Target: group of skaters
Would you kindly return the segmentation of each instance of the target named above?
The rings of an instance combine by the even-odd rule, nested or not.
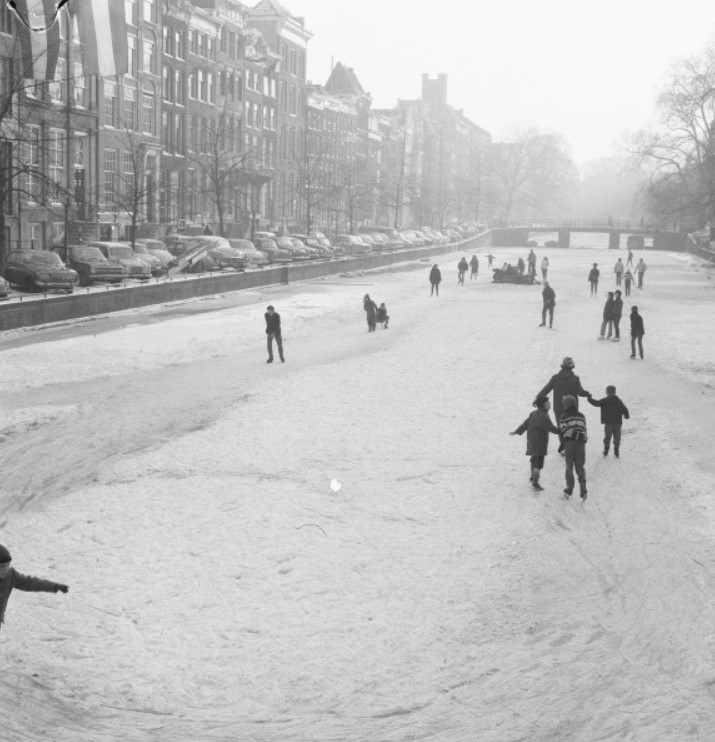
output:
[[[389,324],[389,317],[386,306],[384,302],[378,306],[371,298],[369,294],[365,294],[363,301],[363,308],[366,313],[368,328],[368,332],[374,332],[378,323],[382,324],[383,329],[387,329]]]
[[[519,427],[509,435],[521,435],[527,433],[526,455],[530,457],[530,482],[534,490],[541,491],[540,477],[548,450],[549,434],[558,435],[560,443],[558,452],[565,456],[565,488],[563,492],[567,499],[572,496],[577,480],[582,501],[586,500],[588,495],[585,469],[586,445],[588,439],[586,417],[578,409],[578,397],[585,397],[590,404],[601,409],[601,422],[604,426],[603,455],[608,456],[612,442],[614,455],[619,458],[623,419],[629,419],[629,411],[616,392],[616,387],[610,384],[606,388],[606,396],[600,399],[594,399],[590,392],[583,389],[580,379],[574,372],[575,363],[571,357],[565,357],[560,369],[538,393],[533,403],[535,409]],[[552,423],[549,413],[551,406],[549,393],[553,394],[553,407],[556,424]]]
[[[630,269],[633,265],[633,253],[631,249],[628,249],[627,261],[625,265],[620,257],[614,265],[613,271],[615,275],[617,287],[623,285],[626,296],[630,296],[631,288],[634,278],[633,274]],[[588,281],[590,285],[590,294],[594,297],[598,295],[598,285],[600,277],[600,270],[597,263],[593,263],[592,267],[588,275]],[[640,258],[633,268],[637,278],[637,288],[642,289],[643,285],[644,275],[647,269],[647,266],[643,258]]]

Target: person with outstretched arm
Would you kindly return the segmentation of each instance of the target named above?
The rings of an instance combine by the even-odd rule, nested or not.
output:
[[[544,396],[536,399],[533,406],[537,407],[520,426],[510,433],[510,435],[521,435],[527,431],[527,444],[526,455],[530,457],[530,466],[531,470],[530,479],[533,489],[540,491],[544,490],[539,481],[544,464],[544,459],[548,452],[548,441],[550,432],[559,435],[560,429],[553,424],[549,416],[550,400]]]
[[[69,588],[64,584],[22,574],[14,569],[11,565],[12,558],[8,549],[0,544],[0,628],[3,624],[8,600],[13,589],[28,592],[36,592],[67,593]]]

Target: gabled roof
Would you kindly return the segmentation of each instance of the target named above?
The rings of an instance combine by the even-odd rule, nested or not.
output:
[[[353,69],[338,62],[334,67],[324,88],[329,92],[350,95],[360,95],[365,93]]]

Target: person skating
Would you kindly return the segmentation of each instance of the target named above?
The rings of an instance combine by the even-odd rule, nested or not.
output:
[[[603,312],[603,319],[600,332],[599,340],[605,340],[604,335],[607,329],[608,331],[607,338],[610,339],[613,331],[613,315],[612,313],[614,301],[614,292],[609,291],[606,302],[605,301]]]
[[[517,270],[519,274],[523,274],[525,269],[525,263],[524,261],[520,256],[517,261]]]
[[[587,398],[589,403],[601,409],[601,422],[604,426],[604,446],[603,455],[608,456],[611,440],[613,440],[614,455],[619,458],[623,418],[629,419],[629,411],[623,402],[616,394],[616,386],[610,385],[606,387],[606,396],[596,401],[591,395]]]
[[[275,340],[277,345],[280,361],[285,362],[283,351],[281,323],[281,319],[279,313],[277,313],[272,305],[269,305],[265,314],[268,356],[267,363],[273,363],[273,341]]]
[[[630,296],[631,291],[631,287],[633,279],[633,276],[630,270],[626,270],[623,277],[623,283],[625,292],[625,296]]]
[[[634,265],[633,264],[633,260],[634,258],[632,250],[629,248],[628,250],[626,267]]]
[[[429,275],[429,279],[431,286],[431,296],[436,293],[437,296],[439,296],[439,285],[441,281],[441,272],[439,269],[437,264],[434,264],[431,270]]]
[[[638,347],[638,351],[641,359],[644,357],[642,340],[644,335],[644,324],[642,316],[638,312],[638,307],[634,305],[631,309],[630,321],[631,325],[631,359],[636,359],[636,346]]]
[[[544,287],[542,291],[543,306],[542,307],[542,323],[538,326],[545,326],[547,313],[549,317],[549,327],[553,328],[553,318],[555,306],[555,292],[548,282],[544,280]]]
[[[622,294],[621,290],[615,290],[614,301],[611,313],[614,333],[613,342],[620,342],[620,323],[622,316],[623,307]]]
[[[495,256],[490,253],[487,256],[488,263],[488,267],[491,268]]]
[[[590,284],[590,296],[597,296],[597,291],[600,272],[597,266],[597,263],[593,263],[593,266],[588,275],[588,280]]]
[[[470,276],[470,280],[478,278],[479,262],[477,256],[473,255],[470,261],[471,271]]]
[[[621,286],[622,277],[624,272],[624,266],[621,258],[618,259],[614,266],[614,271],[616,279],[616,285]]]
[[[536,272],[536,264],[537,258],[532,248],[527,257],[528,271],[528,275],[535,278]]]
[[[378,307],[376,303],[370,298],[369,294],[365,294],[363,301],[363,307],[366,313],[366,317],[368,326],[368,332],[374,332],[376,329]]]
[[[548,257],[544,256],[542,259],[541,264],[542,279],[546,282],[549,265]]]
[[[562,361],[560,371],[554,374],[536,397],[547,396],[553,391],[553,405],[554,415],[558,424],[564,412],[564,406],[562,401],[565,396],[582,397],[587,397],[590,393],[582,388],[580,379],[573,371],[575,364],[571,357],[565,357]],[[559,447],[559,453],[563,452],[563,441]]]
[[[635,268],[636,276],[637,274],[638,282],[637,286],[640,290],[643,286],[644,273],[647,269],[647,266],[642,258],[641,258]]]
[[[530,457],[530,481],[535,490],[542,492],[543,488],[539,482],[540,476],[544,463],[544,459],[548,452],[548,442],[550,433],[559,435],[560,429],[553,424],[549,416],[550,402],[547,396],[537,398],[533,404],[536,408],[520,426],[510,433],[510,435],[521,435],[527,431],[527,442],[526,455]]]
[[[389,317],[385,303],[383,301],[378,308],[377,313],[377,322],[382,324],[384,329],[388,329],[389,321]]]
[[[464,284],[464,277],[466,272],[469,267],[466,257],[463,256],[458,265],[458,283]]]
[[[3,624],[8,600],[13,589],[28,592],[50,592],[54,593],[61,592],[66,594],[69,589],[67,585],[40,578],[24,575],[16,571],[11,565],[12,558],[8,549],[0,544],[0,628]]]
[[[564,493],[568,499],[573,492],[575,483],[574,478],[574,467],[579,484],[581,499],[585,501],[587,497],[587,491],[585,469],[585,445],[587,441],[587,428],[585,416],[577,408],[577,398],[571,395],[566,395],[563,399],[564,411],[559,421],[559,426],[564,448],[566,469],[565,473],[566,485]]]

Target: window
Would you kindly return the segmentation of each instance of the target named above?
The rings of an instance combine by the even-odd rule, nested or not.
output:
[[[104,81],[104,123],[108,126],[116,126],[117,110],[117,84],[113,82]]]
[[[291,85],[288,92],[288,113],[295,115],[296,113],[296,91],[295,87]]]
[[[80,108],[86,108],[88,99],[87,94],[87,82],[86,77],[83,76],[83,68],[81,62],[76,62],[73,64],[74,72],[74,84],[73,88],[74,102],[75,107]]]
[[[143,56],[143,68],[144,72],[148,72],[154,74],[157,72],[157,63],[156,44],[152,34],[147,34],[142,44]]]
[[[125,0],[125,19],[127,24],[133,26],[137,26],[138,20],[138,13],[137,4],[136,0]]]
[[[285,82],[281,80],[280,85],[280,109],[285,112],[289,111],[288,110],[287,95],[287,86]]]
[[[261,105],[254,103],[253,106],[255,110],[254,114],[255,118],[255,124],[256,128],[262,128],[263,124],[263,110]]]
[[[115,197],[115,190],[117,167],[117,151],[113,149],[104,149],[104,203],[110,206],[113,202]]]
[[[208,93],[207,100],[212,103],[216,103],[216,91],[214,82],[215,78],[213,73],[207,73]]]
[[[170,102],[173,100],[173,87],[172,72],[171,68],[165,65],[162,69],[162,94],[163,100]]]
[[[123,178],[126,195],[131,195],[134,190],[134,163],[131,152],[122,152],[123,170]]]
[[[174,38],[175,56],[179,59],[185,59],[185,34],[181,31],[176,31]]]
[[[235,53],[236,49],[236,35],[234,31],[230,31],[228,35],[228,52],[229,58],[234,59],[236,55]]]
[[[255,122],[253,105],[249,100],[246,103],[246,125],[249,127],[253,127]]]
[[[136,121],[137,107],[137,89],[125,83],[124,94],[124,124],[129,129],[133,129]]]
[[[305,80],[306,73],[305,66],[305,62],[306,60],[304,51],[300,51],[298,58],[298,76],[301,80]]]
[[[156,23],[157,21],[157,0],[144,0],[144,20],[149,22]]]
[[[208,44],[208,37],[204,34],[198,34],[198,55],[204,58],[208,57],[207,56]]]
[[[172,114],[166,111],[162,111],[162,145],[164,150],[168,152],[173,152],[174,149],[172,140],[173,132],[173,127]]]
[[[286,159],[287,155],[287,134],[286,125],[282,124],[280,128],[280,153],[281,159]]]
[[[255,84],[254,88],[256,92],[261,92],[262,84],[262,76],[261,74],[257,72],[255,76]]]
[[[174,56],[174,33],[172,29],[165,26],[163,29],[163,50],[166,55],[170,56]]]
[[[175,77],[174,81],[175,85],[175,92],[174,99],[176,103],[180,105],[184,105],[185,101],[184,84],[184,72],[180,70],[175,70]]]
[[[252,90],[254,87],[255,79],[255,75],[253,71],[252,70],[248,70],[247,75],[247,80],[246,85],[247,89]]]
[[[228,49],[228,33],[225,26],[221,28],[220,35],[220,49],[221,53],[226,54]]]
[[[48,149],[47,153],[48,161],[48,174],[50,180],[60,187],[64,187],[64,179],[63,174],[65,162],[65,142],[64,131],[50,128],[48,138]]]
[[[243,100],[243,75],[238,74],[236,78],[236,99],[240,101]]]
[[[194,151],[198,151],[198,130],[199,124],[197,116],[192,116],[190,121],[191,125],[190,130],[190,148]]]
[[[199,91],[198,98],[203,101],[207,101],[207,73],[203,70],[198,70],[198,85]]]
[[[174,117],[174,151],[183,154],[184,150],[183,137],[183,114],[177,113]]]
[[[292,49],[289,52],[289,70],[288,70],[291,75],[296,75],[297,69],[297,64],[296,60],[297,60],[296,50]]]
[[[49,84],[49,91],[51,99],[56,102],[61,102],[65,101],[65,89],[66,67],[66,63],[64,59],[58,59],[57,61],[54,81]]]
[[[35,125],[31,125],[27,128],[26,151],[26,163],[28,170],[26,181],[27,193],[28,199],[33,202],[39,202],[41,199],[41,182],[39,178],[40,162],[40,127]]]
[[[128,69],[127,74],[132,77],[136,78],[138,74],[138,62],[137,41],[137,37],[130,34],[128,36]]]
[[[142,118],[142,131],[153,135],[154,131],[155,96],[154,91],[143,91]]]
[[[216,46],[214,38],[209,37],[207,40],[207,57],[211,60],[215,60],[216,56]]]
[[[198,37],[199,35],[197,30],[192,30],[190,38],[190,51],[194,54],[198,54]]]
[[[188,83],[189,91],[189,97],[192,99],[198,99],[198,78],[197,71],[195,70],[189,73]]]

